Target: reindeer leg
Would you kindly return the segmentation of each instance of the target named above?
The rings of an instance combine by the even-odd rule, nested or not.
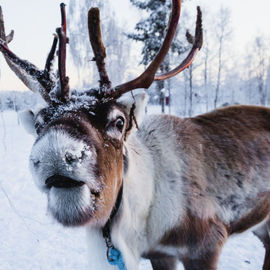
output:
[[[151,263],[153,268],[153,270],[176,270],[177,268],[177,259],[173,257],[165,257],[167,258],[155,259],[151,259]]]
[[[204,258],[192,259],[186,258],[182,260],[185,270],[217,270],[217,267],[219,255],[220,252],[218,252],[214,254],[206,254],[202,257]]]
[[[182,258],[182,262],[184,266],[185,270],[217,270],[218,262],[219,257],[223,246],[227,239],[227,233],[226,228],[219,224],[213,224],[211,232],[209,235],[205,235],[204,240],[205,242],[198,251],[191,249],[189,255],[193,255]]]
[[[262,242],[264,246],[265,250],[265,255],[263,267],[263,270],[269,270],[270,268],[270,235],[269,237],[270,229],[270,219],[269,219],[266,224],[263,225],[253,232]]]

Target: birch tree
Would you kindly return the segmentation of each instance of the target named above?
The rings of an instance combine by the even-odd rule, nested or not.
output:
[[[230,17],[231,19],[231,12],[229,8],[227,8],[221,7],[217,15],[217,22],[215,22],[215,33],[216,39],[218,46],[218,57],[217,74],[217,78],[215,92],[214,104],[214,108],[216,108],[218,103],[219,99],[221,84],[222,75],[224,64],[224,55],[225,47],[226,43],[230,40],[232,32]]]

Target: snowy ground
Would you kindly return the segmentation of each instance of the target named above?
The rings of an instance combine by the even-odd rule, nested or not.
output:
[[[17,117],[14,112],[0,113],[0,270],[72,270],[87,270],[86,253],[86,244],[84,240],[84,229],[66,229],[54,222],[47,213],[46,208],[46,199],[33,184],[28,168],[28,157],[33,140],[24,130],[22,126],[18,124]],[[250,232],[236,237],[228,241],[223,251],[219,266],[219,270],[254,270],[261,269],[264,255],[264,251],[261,243]],[[151,267],[148,261],[141,261],[140,270],[150,270]],[[179,265],[179,270],[184,268]]]

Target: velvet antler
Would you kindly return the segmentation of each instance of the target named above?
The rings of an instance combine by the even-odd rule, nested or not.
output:
[[[106,51],[106,50],[103,44],[102,39],[100,23],[100,13],[98,8],[92,8],[89,10],[88,17],[88,23],[89,37],[92,48],[94,55],[94,59],[93,59],[96,63],[98,70],[100,78],[100,90],[105,91],[111,88],[111,82],[107,73],[105,65]]]

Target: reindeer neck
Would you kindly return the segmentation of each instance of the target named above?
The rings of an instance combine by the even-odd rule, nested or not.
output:
[[[136,133],[130,135],[125,145],[126,149],[126,166],[123,181],[123,194],[121,206],[118,211],[118,213],[112,224],[111,233],[112,242],[116,248],[120,250],[122,253],[127,269],[134,269],[138,262],[141,254],[148,248],[148,244],[146,240],[141,237],[147,233],[147,217],[149,216],[150,206],[153,200],[154,189],[152,163],[152,158],[140,137]],[[142,215],[145,219],[141,220]]]

